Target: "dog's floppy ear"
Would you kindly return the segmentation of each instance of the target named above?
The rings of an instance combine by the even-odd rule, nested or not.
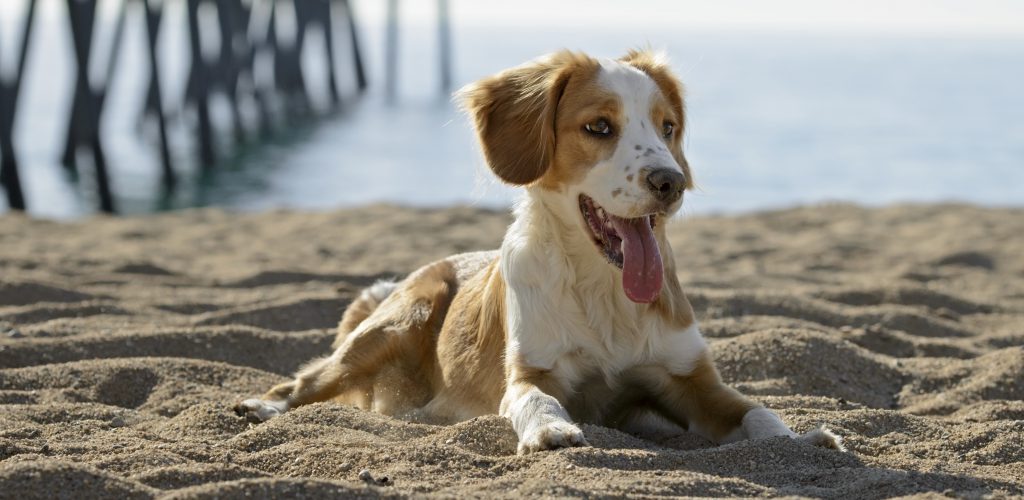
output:
[[[693,178],[688,163],[682,151],[682,135],[684,131],[686,118],[684,96],[684,88],[679,78],[674,74],[669,65],[667,58],[662,54],[653,52],[649,50],[629,50],[629,52],[619,60],[634,67],[648,75],[657,85],[677,115],[679,122],[671,148],[673,155],[683,171],[686,181],[686,189],[694,187]]]
[[[566,51],[562,51],[505,71],[467,86],[457,93],[464,107],[471,115],[487,162],[494,173],[505,182],[516,185],[528,185],[543,176],[553,160],[556,140],[555,119],[559,100],[574,69],[579,65],[593,60],[586,56]]]

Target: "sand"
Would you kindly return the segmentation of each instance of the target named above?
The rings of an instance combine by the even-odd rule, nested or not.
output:
[[[231,412],[232,404],[283,380],[305,360],[326,353],[342,309],[360,288],[380,277],[399,276],[431,260],[456,252],[497,247],[509,219],[505,213],[468,208],[433,210],[376,206],[330,213],[274,212],[250,215],[203,209],[149,217],[95,218],[67,225],[12,215],[0,216],[0,498],[134,498],[384,496],[790,495],[869,498],[921,494],[969,496],[1024,494],[1024,210],[948,205],[903,206],[869,209],[846,205],[827,205],[731,217],[682,217],[669,229],[681,275],[725,379],[779,413],[799,432],[825,423],[845,438],[849,453],[813,448],[781,438],[716,447],[693,435],[638,437],[591,425],[583,428],[593,446],[516,457],[514,432],[502,417],[489,416],[447,427],[408,423],[329,402],[302,407],[268,423],[254,425]]]

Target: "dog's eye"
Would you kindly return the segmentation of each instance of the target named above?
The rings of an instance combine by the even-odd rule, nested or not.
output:
[[[670,139],[674,131],[674,124],[667,121],[663,123],[662,131],[664,139]]]
[[[609,136],[612,132],[611,126],[607,120],[602,118],[586,124],[584,129],[589,133],[598,136]]]

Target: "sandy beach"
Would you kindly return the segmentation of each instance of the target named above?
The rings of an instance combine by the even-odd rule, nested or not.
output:
[[[592,446],[517,457],[514,432],[506,420],[493,415],[446,427],[410,423],[332,403],[313,404],[257,426],[234,414],[232,405],[281,381],[309,358],[327,353],[342,310],[361,288],[382,277],[399,277],[427,262],[453,253],[497,247],[510,219],[506,213],[471,208],[423,209],[377,206],[326,213],[279,211],[245,215],[207,208],[146,217],[96,218],[61,224],[15,215],[0,216],[0,498],[200,498],[362,496],[788,496],[875,498],[929,493],[960,496],[1024,494],[1024,209],[991,209],[960,205],[910,205],[868,209],[849,205],[823,205],[739,216],[681,216],[669,228],[682,280],[725,380],[778,412],[798,432],[824,423],[844,437],[849,453],[814,448],[780,438],[717,447],[693,435],[639,437],[600,427],[583,427]],[[358,476],[365,469],[380,481],[373,485]]]

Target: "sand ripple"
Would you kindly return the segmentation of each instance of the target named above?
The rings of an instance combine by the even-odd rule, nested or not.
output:
[[[230,405],[282,380],[308,358],[326,353],[340,312],[360,288],[379,278],[401,275],[428,261],[455,252],[496,246],[509,220],[505,214],[472,209],[419,210],[377,206],[326,214],[281,212],[253,215],[201,210],[143,218],[98,218],[69,226],[6,215],[0,223],[0,497],[19,498],[173,498],[588,495],[789,495],[872,498],[932,492],[970,496],[1024,492],[1024,212],[961,206],[903,206],[871,210],[837,204],[733,217],[689,218],[670,229],[682,278],[726,380],[778,411],[799,431],[824,423],[846,437],[849,454],[808,447],[782,438],[716,447],[693,435],[639,438],[606,428],[584,426],[592,447],[516,457],[515,435],[507,421],[493,415],[446,427],[409,423],[335,404],[312,404],[255,427],[233,413]],[[364,468],[390,485],[368,485],[357,477]]]

